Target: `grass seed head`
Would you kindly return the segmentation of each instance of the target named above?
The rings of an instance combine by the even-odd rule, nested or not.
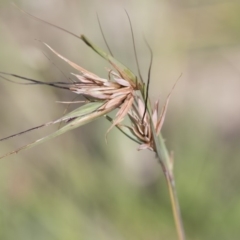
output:
[[[132,125],[130,128],[132,132],[138,139],[141,143],[138,149],[139,150],[150,149],[148,150],[155,151],[155,149],[153,135],[151,127],[151,122],[149,121],[152,121],[157,137],[160,133],[160,132],[163,122],[165,114],[159,114],[159,101],[156,101],[151,118],[150,119],[149,113],[144,114],[144,109],[145,109],[144,102],[138,97],[137,99],[137,103],[133,105],[132,109],[128,113],[129,117],[131,121]],[[143,114],[144,118],[143,120]]]
[[[115,64],[110,62],[113,67],[115,68],[116,72],[113,70],[108,70],[108,79],[101,78],[69,60],[61,55],[48,45],[44,43],[51,51],[70,65],[79,72],[78,74],[72,73],[78,81],[74,81],[72,85],[68,89],[75,93],[84,95],[88,99],[95,101],[104,101],[104,103],[98,111],[107,111],[109,108],[109,112],[113,110],[113,108],[119,108],[114,121],[112,125],[107,132],[108,133],[113,127],[121,122],[131,109],[134,99],[134,95],[135,85],[124,72],[119,69]]]

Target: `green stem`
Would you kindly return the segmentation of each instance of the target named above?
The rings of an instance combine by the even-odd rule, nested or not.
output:
[[[178,239],[181,240],[185,240],[185,234],[183,225],[181,215],[178,199],[176,190],[174,178],[173,175],[171,178],[169,174],[168,174],[166,175],[165,176],[167,181],[170,198],[172,207],[173,215],[174,215],[174,219],[178,235]]]
[[[158,158],[163,170],[165,178],[166,178],[170,197],[173,214],[177,232],[179,240],[185,240],[185,233],[183,225],[179,203],[176,189],[174,176],[173,169],[173,159],[170,157],[163,138],[161,134],[160,134],[158,138],[155,139],[156,136],[154,136],[156,151]]]
[[[169,192],[171,203],[174,219],[177,232],[178,236],[178,240],[185,240],[185,233],[182,220],[177,193],[175,183],[173,169],[173,159],[170,157],[163,138],[161,134],[157,137],[154,126],[152,120],[152,111],[150,102],[148,100],[148,103],[147,107],[149,115],[151,119],[151,126],[155,148],[156,153],[160,164],[162,168],[165,178],[166,178]]]

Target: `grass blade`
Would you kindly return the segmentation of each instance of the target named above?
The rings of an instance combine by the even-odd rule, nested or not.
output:
[[[51,134],[35,141],[31,143],[17,149],[2,156],[0,158],[1,159],[7,156],[18,153],[20,151],[31,148],[40,144],[56,137],[66,132],[74,129],[95,120],[100,117],[106,114],[114,109],[114,108],[115,107],[102,110],[99,110],[103,103],[89,103],[83,106],[64,116],[64,117],[50,123],[46,124],[46,126],[57,123],[63,121],[70,120],[72,120],[63,127]]]
[[[81,38],[86,45],[88,46],[98,54],[106,60],[110,62],[112,65],[112,63],[118,67],[121,71],[122,72],[126,75],[127,75],[130,80],[134,83],[138,82],[137,81],[137,78],[135,74],[128,68],[120,62],[117,60],[112,56],[101,49],[92,43],[86,36],[82,35],[81,34]]]

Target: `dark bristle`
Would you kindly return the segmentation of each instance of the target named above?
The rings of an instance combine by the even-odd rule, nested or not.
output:
[[[14,137],[19,136],[28,132],[41,128],[47,126],[46,124],[42,124],[42,125],[37,126],[26,130],[15,134],[9,136],[4,138],[0,139],[0,141],[3,141]]]
[[[29,85],[47,85],[53,87],[62,89],[69,90],[69,87],[61,86],[62,85],[69,85],[69,83],[61,82],[44,82],[37,80],[36,80],[29,78],[14,74],[7,73],[3,72],[0,72],[0,74],[10,76],[24,80],[28,81],[28,83],[18,83],[14,81],[8,79],[0,75],[4,80],[9,81],[16,84]]]
[[[33,15],[23,10],[15,4],[13,2],[12,4],[22,12],[27,15],[35,19],[36,20],[44,23],[58,29],[71,35],[79,39],[81,39],[81,36],[79,36],[65,29],[54,24],[48,22]]]
[[[153,52],[150,46],[145,38],[144,39],[146,44],[150,52],[151,60],[150,58],[150,63],[148,71],[148,76],[146,90],[145,102],[145,106],[144,113],[142,119],[142,123],[143,123],[145,115],[146,115],[147,109],[147,104],[149,93],[150,80],[151,76],[151,72],[153,57]]]
[[[144,82],[142,77],[139,65],[137,54],[135,40],[134,36],[133,29],[130,17],[127,11],[126,10],[125,8],[125,12],[127,16],[129,22],[131,33],[133,46],[134,48],[134,54],[137,66],[138,74],[142,83]]]
[[[112,57],[113,57],[112,51],[111,50],[105,37],[101,24],[98,14],[97,13],[97,18],[100,30],[105,43],[109,52]]]
[[[64,79],[65,77],[67,81],[68,80],[70,82],[75,82],[69,77],[67,77],[65,73],[51,60],[47,55],[48,54],[46,54],[43,52],[42,51],[43,54],[55,68],[64,76]]]

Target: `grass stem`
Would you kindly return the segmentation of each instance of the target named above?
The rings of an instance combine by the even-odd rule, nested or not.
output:
[[[165,175],[167,181],[168,187],[171,203],[174,219],[177,231],[178,237],[179,240],[185,240],[185,234],[182,220],[181,213],[178,200],[174,177],[168,174]]]
[[[161,134],[160,134],[155,143],[156,145],[156,150],[159,161],[162,167],[163,172],[167,182],[170,198],[174,219],[179,240],[185,240],[185,234],[179,203],[176,189],[174,176],[173,169],[173,159],[170,157],[163,138]]]

